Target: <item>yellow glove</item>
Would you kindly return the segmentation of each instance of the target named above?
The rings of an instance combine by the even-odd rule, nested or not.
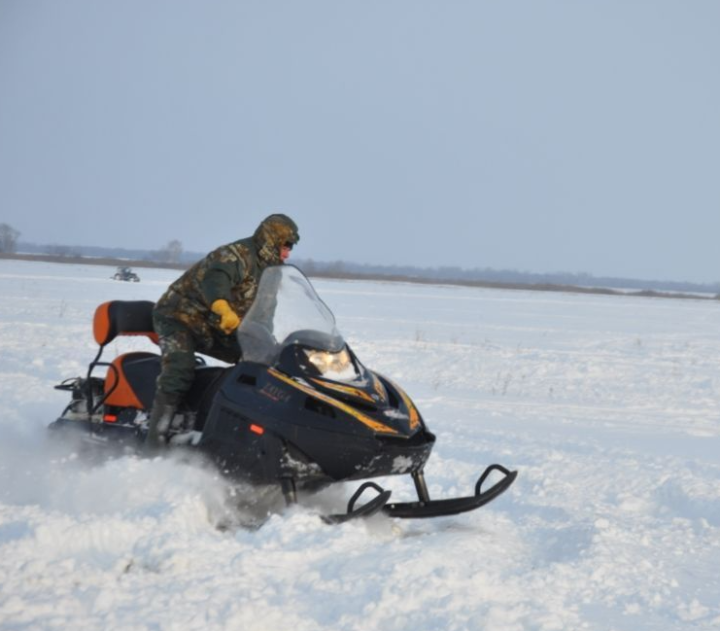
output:
[[[211,308],[212,312],[220,316],[220,320],[219,327],[227,336],[237,329],[241,321],[240,317],[234,312],[227,301],[223,299],[218,299],[212,303]]]

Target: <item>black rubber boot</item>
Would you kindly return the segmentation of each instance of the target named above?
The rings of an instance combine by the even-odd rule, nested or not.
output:
[[[148,430],[145,442],[145,450],[151,452],[161,450],[166,446],[170,427],[177,410],[179,402],[179,396],[174,394],[169,394],[159,390],[156,393],[148,424]]]

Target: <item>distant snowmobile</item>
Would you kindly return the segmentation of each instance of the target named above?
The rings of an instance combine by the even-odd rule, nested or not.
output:
[[[431,500],[423,470],[436,440],[413,402],[395,382],[364,367],[337,330],[332,312],[318,296],[308,279],[295,266],[283,265],[264,270],[255,301],[237,332],[244,358],[232,367],[209,367],[199,357],[194,384],[172,426],[169,449],[194,449],[211,457],[225,474],[254,483],[280,485],[287,504],[295,503],[301,490],[316,490],[335,482],[408,474],[413,478],[418,501],[390,502],[391,492],[370,481],[363,483],[349,501],[346,513],[324,517],[332,523],[381,511],[392,517],[414,518],[450,515],[477,509],[505,492],[518,474],[497,464],[489,465],[477,481],[472,496]],[[60,417],[49,426],[53,430],[80,430],[91,442],[141,450],[160,366],[159,355],[143,352],[124,353],[109,363],[99,361],[104,347],[119,335],[145,335],[157,342],[152,326],[152,303],[115,301],[99,305],[94,317],[94,334],[100,348],[85,377],[66,380],[55,388],[72,392],[72,400]],[[372,488],[376,495],[356,508],[360,496]],[[482,487],[495,471],[497,480],[487,490]],[[105,378],[93,376],[98,367],[107,367]]]
[[[134,282],[139,282],[140,280],[139,276],[129,267],[118,266],[116,272],[112,278],[116,280]]]

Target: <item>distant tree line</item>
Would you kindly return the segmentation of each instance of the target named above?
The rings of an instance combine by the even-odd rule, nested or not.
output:
[[[17,241],[21,233],[8,224],[6,223],[0,223],[0,253],[11,254],[15,253],[17,250]]]
[[[505,285],[568,286],[594,288],[600,287],[626,290],[686,292],[708,294],[720,294],[720,282],[707,284],[657,280],[653,281],[612,277],[599,277],[584,273],[536,273],[514,270],[487,268],[475,268],[469,269],[452,266],[431,267],[396,266],[361,264],[344,261],[324,262],[293,257],[292,262],[310,276],[314,275],[367,277],[386,277],[443,282],[482,282]],[[56,256],[109,258],[124,259],[130,262],[144,262],[181,267],[188,267],[206,254],[185,251],[180,240],[171,240],[164,247],[153,251],[135,249],[77,246],[40,245],[16,242],[20,233],[5,224],[0,224],[0,253],[13,253],[17,251],[29,254],[47,254]]]
[[[658,280],[654,281],[611,277],[598,277],[585,273],[535,273],[524,271],[488,268],[476,268],[468,269],[450,266],[435,267],[389,266],[350,263],[345,261],[319,262],[312,259],[298,260],[292,261],[308,275],[320,274],[337,275],[350,274],[357,275],[401,277],[441,281],[476,281],[501,284],[557,285],[581,287],[602,287],[622,289],[708,293],[714,294],[720,292],[720,282],[707,284]]]
[[[181,242],[177,240],[171,240],[163,247],[154,251],[124,248],[113,248],[94,246],[71,246],[51,244],[47,245],[28,243],[17,243],[17,251],[29,254],[44,254],[55,256],[72,258],[77,257],[109,258],[126,259],[132,261],[143,261],[177,265],[191,264],[203,256],[196,253],[185,252]]]
[[[160,262],[166,263],[177,264],[181,262],[183,253],[184,252],[182,244],[179,240],[171,240],[165,247],[151,254],[152,257]]]

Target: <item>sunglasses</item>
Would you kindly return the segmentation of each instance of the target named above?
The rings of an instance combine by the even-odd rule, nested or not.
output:
[[[283,244],[283,246],[291,250],[293,249],[294,245],[294,243],[288,241]]]

